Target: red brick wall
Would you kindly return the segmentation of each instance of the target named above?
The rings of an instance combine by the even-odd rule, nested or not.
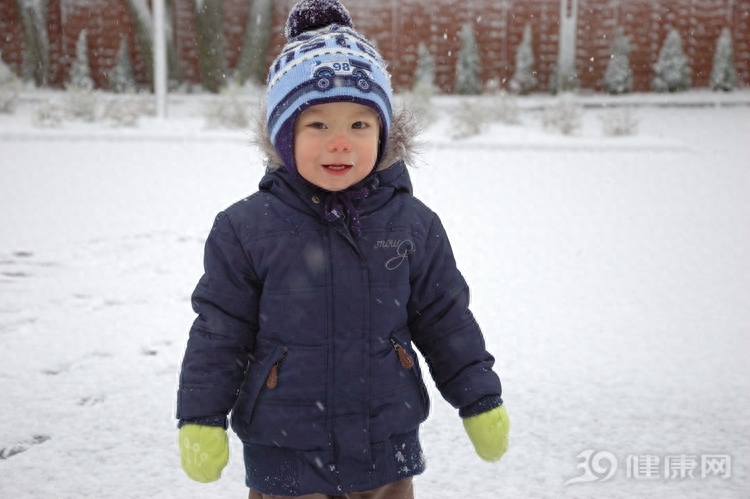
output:
[[[504,83],[513,76],[515,53],[527,22],[532,25],[535,62],[539,83],[536,90],[546,90],[550,73],[557,59],[559,0],[474,0],[467,2],[452,0],[344,0],[359,31],[376,43],[389,65],[395,88],[410,87],[415,65],[418,44],[424,42],[436,60],[436,82],[446,93],[452,90],[461,26],[468,21],[474,24],[482,58],[484,80],[495,79]],[[724,26],[732,26],[739,85],[750,85],[750,0],[579,0],[578,41],[576,56],[579,80],[583,88],[601,90],[601,82],[609,57],[610,44],[616,27],[621,26],[631,42],[632,52],[630,58],[635,90],[648,92],[653,76],[653,66],[670,25],[679,30],[692,68],[693,86],[708,86],[716,39]],[[96,85],[108,89],[107,73],[114,63],[121,35],[128,39],[137,79],[142,83],[148,82],[125,0],[50,1],[49,37],[51,46],[50,77],[52,85],[62,85],[75,54],[75,44],[79,31],[85,27],[89,33],[89,57]],[[174,41],[182,76],[186,82],[199,83],[193,0],[173,0]],[[22,33],[14,0],[0,0],[0,47],[4,60],[18,72],[22,63]],[[252,0],[224,0],[225,54],[230,70],[236,65],[241,50],[244,29]],[[275,25],[269,64],[284,43],[283,26],[289,11],[297,0],[276,0]]]
[[[520,43],[526,23],[532,23],[533,47],[538,80],[537,90],[546,90],[551,72],[557,60],[559,0],[474,0],[470,2],[456,2],[452,0],[388,0],[377,2],[366,0],[349,0],[345,2],[358,30],[376,43],[390,67],[395,87],[409,87],[416,64],[416,48],[422,40],[436,60],[436,83],[447,93],[453,88],[456,59],[460,44],[459,33],[463,24],[470,21],[474,24],[480,49],[485,82],[492,78],[504,83],[513,76],[515,52]],[[576,57],[579,81],[583,88],[603,90],[601,81],[609,59],[612,37],[617,26],[622,26],[632,46],[630,61],[634,76],[634,90],[649,91],[653,75],[653,66],[670,25],[679,29],[693,72],[693,86],[708,86],[716,41],[724,25],[733,26],[736,65],[740,74],[740,84],[750,85],[750,0],[578,0],[578,39]],[[275,12],[276,36],[273,44],[275,56],[283,43],[282,26],[295,0],[278,0]]]
[[[51,72],[51,82],[55,85],[63,85],[68,78],[69,69],[76,56],[76,44],[81,31],[86,28],[87,33],[88,55],[92,78],[97,88],[109,88],[108,72],[114,67],[121,37],[124,37],[127,41],[137,79],[143,82],[145,78],[145,71],[139,48],[135,40],[135,32],[125,0],[89,0],[85,2],[57,2],[60,6],[55,13],[50,7],[50,17],[56,16],[61,28],[52,33],[53,24],[50,24],[50,42],[60,47],[55,50],[55,70]]]
[[[18,11],[14,0],[0,0],[0,55],[2,59],[16,74],[20,74],[22,66],[23,60],[22,50],[23,46],[23,33]]]
[[[734,43],[735,59],[739,76],[739,81],[746,85],[750,85],[750,0],[743,0],[735,3],[734,9],[732,15],[732,20]]]

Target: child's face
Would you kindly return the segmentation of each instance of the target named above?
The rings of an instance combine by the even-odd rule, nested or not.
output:
[[[303,112],[296,120],[294,134],[294,152],[297,169],[300,175],[311,183],[330,191],[338,191],[343,190],[365,178],[373,169],[377,158],[380,127],[378,115],[368,106],[346,102],[336,102],[312,106]]]

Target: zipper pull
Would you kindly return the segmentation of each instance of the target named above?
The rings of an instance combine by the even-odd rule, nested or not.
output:
[[[266,381],[266,385],[268,389],[276,389],[278,382],[278,369],[277,364],[275,364],[272,366]]]
[[[398,356],[400,362],[403,368],[407,369],[411,369],[414,365],[414,360],[394,338],[390,338],[390,341]]]
[[[278,384],[278,371],[281,363],[286,354],[285,352],[280,359],[274,364],[272,366],[266,381],[266,385],[268,389],[275,389]]]

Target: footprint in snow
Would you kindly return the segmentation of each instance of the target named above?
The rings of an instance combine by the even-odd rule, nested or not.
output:
[[[29,439],[6,447],[0,447],[0,460],[4,460],[21,453],[27,450],[31,447],[48,441],[51,437],[44,435],[35,435]]]

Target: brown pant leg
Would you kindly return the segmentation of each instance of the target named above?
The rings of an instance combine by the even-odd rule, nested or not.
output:
[[[342,497],[346,499],[414,499],[414,490],[411,476],[401,481],[389,484],[380,488],[368,491],[348,494]]]
[[[329,496],[322,494],[313,494],[291,497],[293,496],[285,496],[265,495],[258,492],[250,488],[249,499],[328,499]]]
[[[334,497],[341,497],[345,499],[414,499],[414,491],[411,477],[370,491],[352,493],[341,496]],[[251,489],[250,490],[248,499],[295,499],[290,496],[282,496],[264,495]],[[297,496],[296,499],[330,499],[334,496],[329,496],[322,494],[308,494],[310,495]]]

